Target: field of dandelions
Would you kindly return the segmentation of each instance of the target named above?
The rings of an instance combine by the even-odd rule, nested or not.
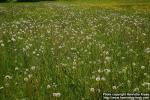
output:
[[[122,92],[128,92],[132,93],[139,92],[150,92],[150,12],[147,10],[140,10],[124,8],[124,9],[93,7],[84,7],[71,4],[57,3],[45,2],[47,3],[20,3],[0,4],[0,100],[101,100],[101,94],[104,92],[111,92],[115,93]]]

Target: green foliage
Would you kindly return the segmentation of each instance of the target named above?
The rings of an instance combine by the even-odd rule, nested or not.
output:
[[[7,0],[0,0],[0,2],[7,2]]]
[[[40,0],[43,1],[58,1],[56,0]]]
[[[37,2],[41,0],[39,0],[16,0],[19,2]]]
[[[113,2],[118,3],[145,3],[150,2],[150,0],[0,0],[0,2],[7,2],[7,1],[9,2],[13,1],[24,2],[31,2],[44,1],[73,1],[86,2],[91,2],[104,3],[109,3]]]
[[[140,92],[149,93],[150,81],[150,13],[146,6],[141,5],[145,10],[135,8],[135,5],[132,9],[128,7],[124,8],[120,5],[114,8],[110,8],[111,4],[107,5],[109,8],[92,7],[88,5],[84,6],[73,3],[61,2],[42,2],[38,3],[20,3],[0,4],[0,100],[100,100],[100,93],[110,91],[115,93],[124,92]]]
[[[150,0],[71,0],[73,1],[77,1],[88,2],[92,2],[105,3],[109,3],[113,2],[118,3],[141,3],[150,2]],[[62,0],[65,1],[67,0]]]

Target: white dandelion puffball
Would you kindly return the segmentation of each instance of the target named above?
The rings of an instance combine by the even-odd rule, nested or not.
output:
[[[53,93],[52,95],[55,97],[60,97],[61,95],[61,93]]]
[[[90,88],[90,92],[95,92],[95,89],[94,88]]]

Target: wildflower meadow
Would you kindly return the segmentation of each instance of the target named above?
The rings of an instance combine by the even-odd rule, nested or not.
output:
[[[75,2],[47,2],[25,3],[0,3],[0,100],[102,100],[102,93],[106,92],[117,93],[121,92],[138,93],[150,93],[150,3],[118,4],[85,3]]]

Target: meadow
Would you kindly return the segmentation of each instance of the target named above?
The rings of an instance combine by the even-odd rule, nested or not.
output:
[[[1,3],[0,6],[0,100],[102,100],[102,92],[110,92],[115,93],[122,92],[139,93],[141,92],[146,93],[150,93],[150,3],[108,3],[92,3],[86,2],[82,3],[78,2],[38,2],[34,3]]]

